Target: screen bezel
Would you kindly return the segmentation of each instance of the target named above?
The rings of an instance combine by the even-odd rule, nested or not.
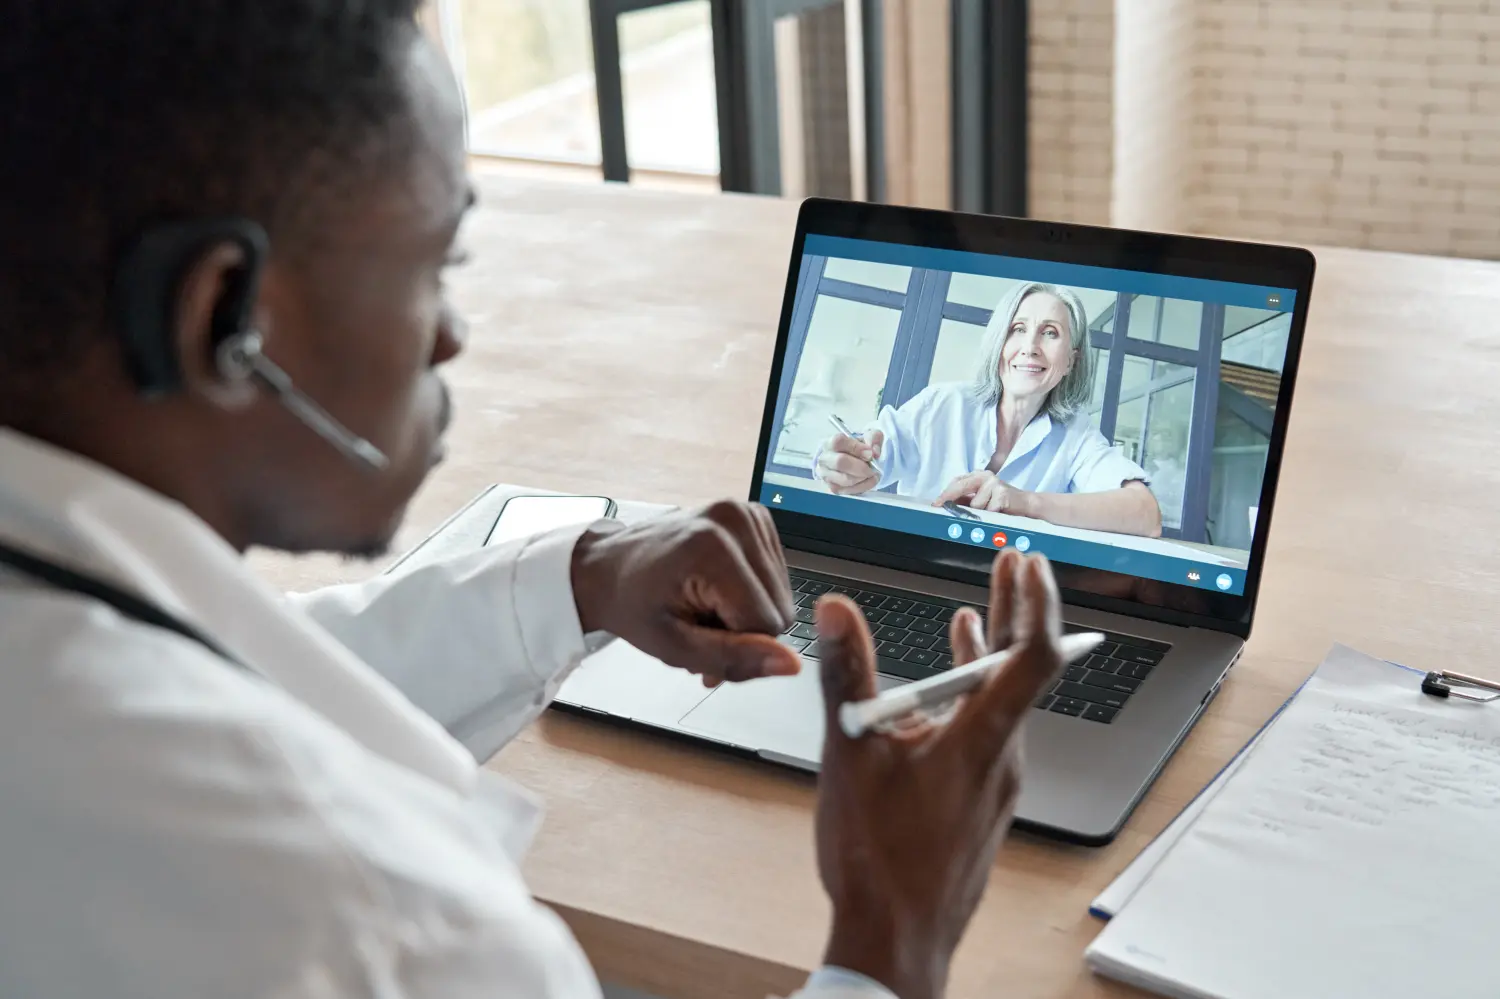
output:
[[[1178,625],[1205,627],[1247,637],[1253,617],[1271,525],[1315,267],[1314,255],[1301,248],[1040,221],[809,198],[799,212],[750,491],[752,502],[761,495],[806,236],[823,235],[1293,289],[1295,293],[1287,348],[1243,594],[1233,595],[1059,563],[1054,568],[1064,599],[1070,603]],[[910,571],[985,586],[993,554],[985,549],[772,508],[771,512],[784,542],[792,548],[887,568]]]

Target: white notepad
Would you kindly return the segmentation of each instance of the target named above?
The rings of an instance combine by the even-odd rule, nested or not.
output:
[[[1187,832],[1209,802],[1213,800],[1244,761],[1265,730],[1263,729],[1220,772],[1136,858],[1091,903],[1089,913],[1100,918],[1109,919],[1117,914],[1146,882],[1159,864]]]
[[[1119,912],[1192,825],[1198,816],[1239,768],[1255,745],[1291,702],[1289,697],[1252,738],[1190,802],[1092,902],[1088,911],[1097,918],[1109,919]]]
[[[1087,951],[1088,962],[1099,972],[1171,996],[1229,999],[1404,999],[1415,997],[1489,999],[1500,994],[1500,970],[1492,957],[1500,923],[1500,707],[1421,694],[1421,674],[1339,646],[1277,720],[1244,756],[1234,776],[1224,782]]]

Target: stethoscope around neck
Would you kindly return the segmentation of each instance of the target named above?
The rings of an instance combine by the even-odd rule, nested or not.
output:
[[[234,667],[257,676],[264,677],[198,629],[154,604],[111,583],[33,554],[0,540],[0,566],[6,566],[21,574],[56,590],[70,593],[105,604],[128,619],[173,633],[198,644]]]

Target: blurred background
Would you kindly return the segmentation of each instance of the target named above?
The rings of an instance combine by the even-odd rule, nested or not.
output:
[[[459,13],[470,118],[470,143],[474,153],[545,163],[600,167],[602,158],[587,0],[463,0],[455,5]],[[712,41],[708,0],[695,0],[632,13],[619,18],[620,70],[629,94],[623,109],[633,166],[649,172],[666,172],[700,180],[706,189],[717,189],[719,166]]]
[[[440,0],[426,14],[467,86],[472,151],[484,166],[589,182],[611,180],[716,193],[724,189],[799,197],[813,194],[1257,239],[1493,258],[1500,255],[1500,8],[1496,0],[1325,0],[1304,4],[1268,0],[729,0]]]

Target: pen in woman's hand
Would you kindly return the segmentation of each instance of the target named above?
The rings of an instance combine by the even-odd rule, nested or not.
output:
[[[863,440],[863,433],[854,431],[843,421],[835,414],[829,413],[829,420],[836,430],[840,433],[855,440]]]
[[[878,485],[881,473],[873,463],[880,459],[885,435],[877,429],[864,434],[856,433],[834,414],[829,414],[829,420],[837,432],[825,442],[815,463],[814,474],[835,494],[858,495]]]

